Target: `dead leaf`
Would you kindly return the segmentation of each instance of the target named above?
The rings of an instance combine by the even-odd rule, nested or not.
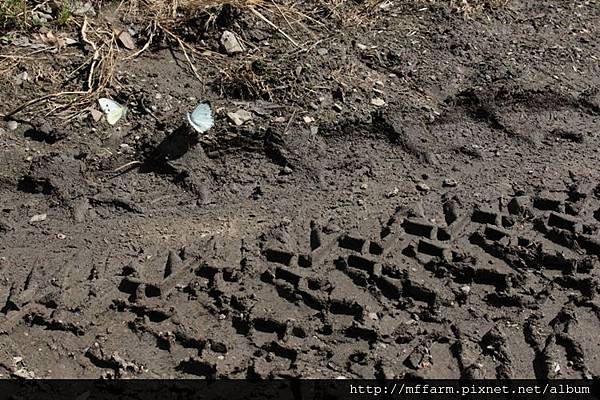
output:
[[[66,47],[66,43],[64,38],[63,37],[59,35],[55,35],[52,31],[47,31],[49,32],[39,34],[39,40],[44,44],[48,46],[55,47],[59,49]]]

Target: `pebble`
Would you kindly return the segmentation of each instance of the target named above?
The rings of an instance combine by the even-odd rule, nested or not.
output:
[[[426,192],[430,191],[431,190],[429,186],[424,183],[418,183],[416,186],[416,187],[419,191]]]
[[[35,215],[30,218],[30,222],[33,223],[39,222],[43,221],[47,219],[47,214],[43,213],[44,214],[39,214]]]
[[[391,198],[397,196],[399,192],[399,190],[396,186],[393,190],[387,193],[386,192],[386,197],[389,198]]]
[[[135,49],[136,47],[135,43],[133,39],[128,31],[123,31],[119,34],[118,39],[119,41],[126,49],[131,50]]]
[[[337,112],[341,112],[343,109],[341,105],[337,103],[334,103],[332,107],[333,107],[333,109]]]
[[[314,123],[314,118],[313,118],[309,116],[304,116],[303,119],[304,122],[308,124],[312,123],[313,121]]]
[[[375,106],[380,107],[384,106],[387,103],[381,98],[374,98],[371,100],[371,104]]]
[[[468,295],[470,293],[471,289],[471,287],[467,285],[460,287],[460,291],[466,295]]]
[[[234,33],[230,31],[224,31],[221,37],[220,42],[224,49],[227,54],[234,54],[239,53],[244,51],[243,47]]]
[[[317,134],[319,130],[317,126],[311,126],[310,128],[310,132],[313,136]]]
[[[251,120],[253,115],[249,112],[245,110],[240,109],[235,112],[231,112],[227,113],[228,118],[237,126],[243,125],[245,123]]]
[[[291,169],[290,167],[286,165],[282,170],[281,173],[284,175],[288,175],[293,173],[292,167]]]
[[[97,122],[101,120],[104,114],[100,111],[95,109],[92,109],[90,112],[90,116],[94,122]]]
[[[66,239],[66,235],[62,234],[63,233],[58,233],[57,236],[57,238],[62,240]]]
[[[95,16],[96,14],[95,10],[91,2],[87,2],[81,5],[73,11],[73,15],[78,16],[85,16],[83,15]]]
[[[456,180],[449,178],[445,179],[444,178],[443,185],[445,187],[456,187],[458,184]]]
[[[19,86],[21,86],[23,82],[27,81],[31,81],[30,80],[28,73],[25,71],[15,76],[15,84]]]
[[[15,121],[12,121],[12,120],[8,122],[7,125],[8,130],[12,131],[16,131],[14,130],[18,129],[19,124]]]
[[[327,55],[328,53],[328,49],[324,48],[319,48],[317,51],[318,55],[323,56]]]

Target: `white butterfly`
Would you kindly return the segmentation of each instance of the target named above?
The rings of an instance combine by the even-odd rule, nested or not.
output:
[[[106,98],[100,98],[98,101],[101,109],[105,115],[108,123],[111,125],[115,125],[121,118],[125,116],[127,112],[127,108],[121,105],[113,100]]]
[[[187,117],[190,124],[198,133],[204,133],[214,126],[214,121],[211,108],[208,103],[200,103],[194,110],[191,115],[188,112]]]

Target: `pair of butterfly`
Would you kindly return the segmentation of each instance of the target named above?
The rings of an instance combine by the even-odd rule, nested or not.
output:
[[[193,129],[200,133],[204,133],[214,126],[214,120],[211,108],[208,103],[200,103],[191,114],[187,114],[188,121]],[[126,107],[108,98],[101,98],[98,100],[101,109],[105,115],[108,123],[112,125],[116,124],[120,119],[126,115],[127,111]]]

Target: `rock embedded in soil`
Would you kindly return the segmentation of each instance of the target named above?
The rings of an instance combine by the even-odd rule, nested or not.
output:
[[[43,213],[44,214],[37,214],[31,217],[30,220],[31,223],[35,223],[45,221],[47,218],[47,214]]]
[[[132,50],[136,48],[135,42],[133,40],[130,34],[126,31],[123,31],[119,34],[118,39],[122,46],[129,50]]]
[[[445,180],[444,178],[443,185],[445,187],[456,187],[458,184],[459,183],[455,180],[450,178],[446,178]]]
[[[384,106],[387,103],[381,98],[374,98],[371,100],[371,104],[375,106],[380,107]]]
[[[15,121],[10,121],[7,123],[7,127],[9,131],[16,131],[14,130],[18,129],[19,124]]]
[[[252,114],[249,112],[245,110],[240,109],[235,112],[231,112],[227,113],[228,118],[237,126],[240,126],[249,121],[252,120]]]
[[[78,16],[85,16],[83,15],[91,16],[95,16],[96,14],[95,10],[91,2],[87,2],[83,4],[82,4],[77,8],[73,11],[73,15]]]
[[[416,186],[417,190],[421,191],[422,192],[427,192],[431,190],[429,186],[427,184],[423,183],[418,183]]]
[[[223,47],[226,53],[231,55],[233,54],[240,53],[244,51],[244,49],[237,37],[233,32],[229,31],[224,31],[221,37],[220,42]]]

